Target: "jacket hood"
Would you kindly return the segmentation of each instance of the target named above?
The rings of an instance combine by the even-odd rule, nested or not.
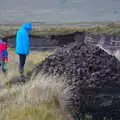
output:
[[[23,24],[22,27],[23,28],[27,30],[31,30],[32,28],[32,23],[31,22],[27,22]]]

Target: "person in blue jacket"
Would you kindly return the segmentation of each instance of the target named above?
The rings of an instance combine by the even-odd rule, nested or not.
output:
[[[32,23],[28,22],[27,22],[23,24],[17,32],[16,35],[16,52],[19,56],[19,68],[20,76],[21,80],[25,82],[24,71],[24,67],[27,55],[29,54],[30,48],[30,43],[29,32],[32,28]]]

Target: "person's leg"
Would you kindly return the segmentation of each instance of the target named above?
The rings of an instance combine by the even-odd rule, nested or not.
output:
[[[26,59],[26,55],[19,54],[19,70],[21,78],[24,79],[24,67]]]
[[[24,67],[26,59],[26,55],[19,54],[19,69],[20,73],[24,73]]]
[[[0,60],[0,73],[2,70],[2,60]]]
[[[2,71],[3,73],[7,73],[7,62],[3,60],[2,63]]]

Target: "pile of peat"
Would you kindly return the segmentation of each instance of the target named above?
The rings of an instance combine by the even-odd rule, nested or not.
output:
[[[76,41],[57,50],[56,53],[50,56],[36,67],[36,74],[40,72],[41,71],[46,74],[63,76],[66,78],[65,81],[65,89],[62,97],[63,99],[63,103],[66,109],[75,113],[78,115],[91,114],[93,120],[104,120],[105,118],[108,120],[120,120],[120,63],[115,57],[110,55],[100,48],[94,45],[86,44],[82,41]]]

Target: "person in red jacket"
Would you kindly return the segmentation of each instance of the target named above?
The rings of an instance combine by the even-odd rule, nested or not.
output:
[[[7,72],[8,56],[8,49],[7,51],[8,47],[8,42],[7,38],[4,37],[1,41],[0,39],[0,67],[2,72],[5,73]]]

